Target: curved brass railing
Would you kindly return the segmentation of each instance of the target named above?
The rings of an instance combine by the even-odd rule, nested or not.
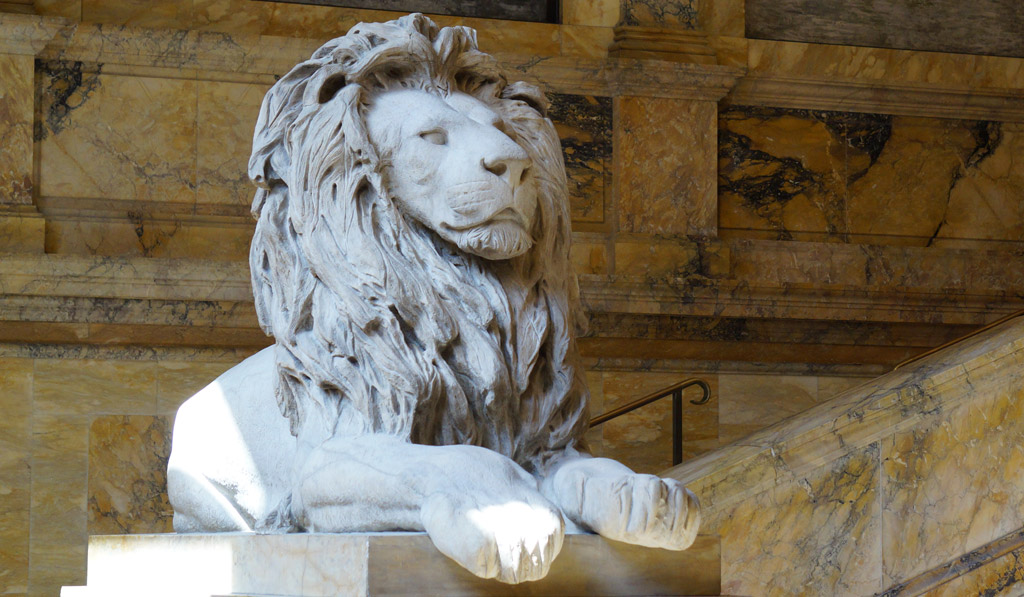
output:
[[[699,405],[707,403],[711,397],[711,388],[704,380],[692,378],[677,383],[642,397],[627,404],[602,414],[591,419],[589,424],[591,428],[601,424],[668,396],[672,396],[672,406],[673,466],[682,463],[682,398],[684,389],[691,386],[699,386],[703,393],[700,400],[690,400],[690,404]]]

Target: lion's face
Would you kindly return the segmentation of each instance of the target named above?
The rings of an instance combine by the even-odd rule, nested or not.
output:
[[[386,176],[389,193],[400,209],[465,251],[492,260],[506,259],[522,255],[535,243],[531,235],[537,208],[537,189],[527,152],[514,141],[501,117],[488,105],[469,95],[458,92],[443,98],[429,92],[415,89],[401,89],[382,92],[373,97],[365,119],[369,137],[387,164]]]

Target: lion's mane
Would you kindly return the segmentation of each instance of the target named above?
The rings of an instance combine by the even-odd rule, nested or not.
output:
[[[478,50],[474,30],[462,27],[439,28],[423,15],[411,15],[389,23],[358,25],[343,37],[330,41],[280,79],[265,96],[256,128],[249,174],[258,187],[251,210],[258,221],[249,256],[258,318],[264,331],[276,337],[277,398],[299,441],[312,446],[333,435],[390,434],[419,444],[472,444],[494,449],[534,471],[549,454],[580,443],[587,424],[586,391],[573,338],[582,324],[577,285],[568,260],[570,236],[564,167],[557,134],[545,114],[547,102],[540,90],[522,83],[509,84],[492,58]],[[464,252],[401,212],[386,189],[388,149],[372,146],[363,120],[371,94],[394,88],[417,88],[443,96],[458,89],[483,101],[503,117],[535,164],[539,203],[532,249],[519,258],[492,262]]]

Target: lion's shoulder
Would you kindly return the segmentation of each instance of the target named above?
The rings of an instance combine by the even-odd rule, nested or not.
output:
[[[294,457],[296,441],[290,432],[288,419],[281,415],[274,392],[276,372],[273,347],[268,347],[228,370],[181,405],[175,419],[169,469],[206,481],[224,492],[227,499],[257,520],[273,508],[288,489],[287,473]]]

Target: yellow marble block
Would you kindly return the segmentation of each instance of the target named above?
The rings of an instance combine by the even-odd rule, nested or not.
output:
[[[25,206],[19,209],[5,210],[3,205],[0,205],[0,252],[39,253],[44,252],[45,232],[45,219],[31,207]]]
[[[869,165],[867,156],[862,156],[862,165],[851,160],[850,171],[863,171],[864,175],[849,184],[848,211],[850,233],[867,236],[866,241],[883,244],[887,241],[902,244],[895,236],[920,238],[922,245],[940,230],[947,207],[950,186],[971,163],[971,152],[981,150],[971,122],[924,118],[893,118],[891,134],[875,162]],[[897,201],[901,209],[892,209],[893,201]]]
[[[172,532],[172,510],[167,497],[166,465],[170,451],[171,429],[168,417],[139,415],[109,415],[95,418],[91,424],[89,439],[88,534],[157,533]]]
[[[3,84],[0,88],[0,160],[0,205],[31,205],[33,192],[32,170],[33,150],[33,140],[34,64],[32,56],[0,54],[0,80]]]
[[[611,28],[618,22],[620,15],[620,0],[561,0],[562,23],[569,25],[584,25],[606,27]]]
[[[186,28],[191,24],[193,13],[193,0],[119,0],[115,1],[105,0],[81,0],[82,20],[86,22],[114,23],[138,27],[149,27]]]
[[[878,509],[878,445],[872,444],[807,475],[779,485],[745,500],[734,508],[709,513],[701,532],[717,533],[722,537],[723,593],[738,595],[869,595],[883,589],[879,573],[881,554],[878,548],[882,527]]]
[[[694,262],[700,259],[700,254],[694,244],[685,242],[677,243],[668,241],[662,242],[636,238],[616,242],[614,246],[616,273],[640,276],[660,277],[671,276],[685,276],[694,269]]]
[[[921,597],[960,597],[967,596],[1002,597],[1018,597],[1024,593],[1024,548],[1018,548],[1003,555],[993,561],[981,566],[921,594]]]
[[[80,416],[54,415],[36,413],[33,418],[31,508],[29,595],[54,596],[62,585],[79,584],[84,580],[87,543],[86,515],[88,419]]]
[[[1024,241],[1024,203],[1019,198],[1024,195],[1024,162],[1019,157],[1024,154],[1024,123],[988,123],[999,139],[995,146],[975,156],[975,167],[969,169],[954,185],[949,193],[949,202],[943,225],[938,231],[933,246],[964,246],[957,239],[974,239]]]
[[[41,106],[43,131],[40,146],[40,193],[46,196],[133,200],[194,204],[196,197],[196,135],[197,83],[191,80],[102,74],[83,72],[81,63],[46,62],[40,75],[42,88]]]
[[[31,398],[32,374],[32,359],[0,359],[0,408],[4,414],[0,418],[0,594],[14,594],[26,592],[28,588],[30,512],[32,403]]]
[[[626,232],[681,235],[714,236],[717,228],[716,165],[716,104],[712,102],[624,96],[616,99],[616,118],[614,158],[620,229]]]
[[[1024,389],[1021,376],[1006,373],[1005,385],[995,395],[977,398],[882,441],[883,483],[885,499],[883,512],[885,571],[887,585],[915,576],[1024,525]]]
[[[238,205],[248,208],[255,190],[248,177],[248,161],[251,149],[254,124],[258,118],[261,102],[270,85],[199,81],[198,86],[197,143],[197,203],[206,203]]]
[[[41,359],[36,362],[34,392],[35,408],[37,413],[89,416],[112,413],[152,414],[156,412],[156,363],[144,361],[117,361],[62,359]]]

